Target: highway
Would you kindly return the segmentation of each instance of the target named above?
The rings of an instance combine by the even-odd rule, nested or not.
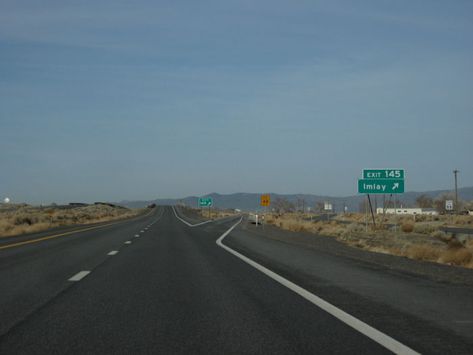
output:
[[[292,235],[267,226],[263,229],[247,223],[244,217],[236,216],[209,222],[192,219],[171,207],[158,207],[146,216],[87,228],[82,227],[4,239],[0,241],[0,354],[105,353],[146,353],[169,354],[179,353],[228,354],[407,353],[469,354],[473,348],[473,283],[468,282],[472,272],[460,270],[461,280],[452,280],[447,269],[433,269],[437,278],[411,272],[417,266],[421,271],[423,265],[386,266],[375,256],[358,255],[329,241],[307,242],[304,235]]]

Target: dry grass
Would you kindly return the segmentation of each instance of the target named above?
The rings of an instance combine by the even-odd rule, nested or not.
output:
[[[214,209],[214,208],[210,210],[210,215],[208,208],[198,209],[191,208],[189,209],[196,213],[200,216],[205,219],[216,219],[228,217],[237,214],[232,210],[226,210]]]
[[[452,224],[455,225],[459,225],[466,226],[470,225],[473,226],[473,216],[465,215],[461,215],[457,216],[453,216]]]
[[[437,261],[441,254],[441,249],[437,248],[430,245],[413,245],[408,247],[404,254],[408,257],[412,259],[427,261]]]
[[[384,215],[375,215],[376,224],[391,224],[395,223],[400,224],[407,222],[417,222],[425,222],[425,224],[436,226],[447,225],[454,226],[473,227],[473,216],[465,215],[438,215],[434,216],[426,215],[397,215],[388,214]],[[366,218],[366,215],[361,213],[346,213],[346,214],[337,216],[336,219],[360,223],[364,222]],[[371,216],[369,216],[370,220]]]
[[[142,209],[131,210],[119,207],[113,207],[105,205],[92,205],[88,206],[68,209],[46,208],[41,208],[26,206],[21,206],[16,209],[0,212],[0,237],[17,235],[27,233],[37,232],[59,226],[96,223],[131,217],[136,215],[143,211]]]
[[[268,216],[267,222],[283,229],[298,232],[307,232],[334,237],[347,244],[355,247],[380,253],[402,256],[417,260],[427,261],[473,268],[473,241],[467,237],[463,239],[439,230],[441,223],[433,224],[429,222],[414,222],[412,218],[406,217],[399,220],[401,224],[401,231],[396,232],[392,230],[380,228],[375,231],[371,229],[367,231],[361,221],[350,223],[340,223],[336,221],[326,222],[314,222],[303,220],[298,216],[293,214],[288,214],[280,216]],[[355,220],[360,218],[352,216],[349,220]]]
[[[442,253],[438,261],[443,263],[457,265],[462,266],[466,266],[470,264],[473,260],[473,251],[469,249],[463,247],[461,248],[457,248],[449,249]]]

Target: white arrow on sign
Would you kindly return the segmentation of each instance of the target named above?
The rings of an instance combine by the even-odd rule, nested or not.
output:
[[[399,188],[399,183],[394,183],[393,188],[394,191],[396,189]]]

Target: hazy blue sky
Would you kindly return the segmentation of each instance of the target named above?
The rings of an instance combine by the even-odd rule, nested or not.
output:
[[[459,168],[460,186],[473,186],[473,1],[380,1],[118,1],[35,1],[1,0],[0,11],[0,196],[33,203],[182,197],[190,194],[246,192],[315,193],[341,196],[356,194],[356,181],[364,167],[398,167],[406,169],[406,190],[449,189],[453,183],[452,169]]]

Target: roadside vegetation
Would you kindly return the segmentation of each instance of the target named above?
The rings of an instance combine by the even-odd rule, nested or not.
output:
[[[375,252],[401,256],[413,259],[473,268],[473,235],[448,233],[442,230],[447,227],[473,228],[473,216],[454,216],[450,215],[428,216],[423,215],[413,216],[376,215],[376,228],[373,228],[370,215],[368,230],[365,224],[365,215],[360,213],[349,213],[340,215],[330,220],[322,220],[324,215],[304,215],[300,213],[279,213],[266,215],[266,222],[283,229],[298,232],[305,232],[334,237],[338,240],[354,247],[365,249]]]
[[[96,204],[91,205],[68,208],[54,206],[42,207],[35,207],[27,205],[9,205],[0,209],[0,237],[11,236],[27,233],[37,232],[60,226],[81,225],[109,221],[136,216],[144,211],[143,209],[132,209],[106,204]]]
[[[209,213],[209,208],[204,208],[200,209],[193,209],[199,216],[200,218],[205,219],[216,219],[228,217],[236,214],[235,210],[229,209],[220,209],[212,208]]]

